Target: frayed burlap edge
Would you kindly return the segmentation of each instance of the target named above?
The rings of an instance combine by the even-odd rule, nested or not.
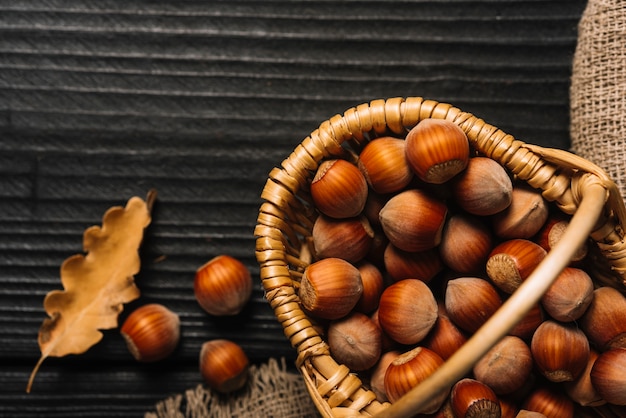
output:
[[[250,366],[248,384],[241,390],[229,395],[220,394],[201,385],[182,394],[175,395],[156,404],[155,411],[147,412],[143,418],[234,418],[257,417],[304,418],[319,418],[319,414],[309,395],[302,378],[299,374],[288,372],[285,359],[277,360],[272,358],[266,363]]]
[[[622,0],[589,0],[579,23],[577,44],[573,62],[570,96],[570,121],[571,151],[603,168],[615,182],[619,188],[623,197],[626,197],[626,2]]]

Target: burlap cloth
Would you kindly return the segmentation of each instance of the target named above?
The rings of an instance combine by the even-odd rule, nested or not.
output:
[[[578,39],[573,62],[570,92],[570,119],[571,151],[600,166],[611,176],[620,189],[622,196],[626,196],[626,37],[626,0],[590,0],[587,4],[578,26]]]
[[[181,394],[175,395],[158,403],[153,411],[145,413],[144,418],[239,418],[265,417],[288,418],[320,418],[319,414],[309,395],[302,378],[299,374],[288,371],[284,359],[278,360],[272,358],[266,363],[250,366],[248,384],[241,390],[230,395],[222,395],[200,385]]]

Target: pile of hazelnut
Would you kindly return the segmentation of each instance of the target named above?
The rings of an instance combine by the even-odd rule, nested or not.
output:
[[[197,269],[194,278],[194,295],[201,308],[209,314],[215,316],[233,316],[239,314],[250,299],[253,287],[250,271],[241,261],[229,255],[223,254],[211,259]],[[155,362],[163,360],[172,355],[180,341],[180,319],[176,313],[159,303],[151,303],[139,307],[130,313],[124,322],[120,330],[130,352],[138,362]],[[202,343],[199,355],[199,373],[206,385],[219,393],[228,394],[243,388],[248,381],[249,360],[243,348],[236,342],[225,339],[214,339]]]
[[[302,309],[316,321],[334,359],[357,373],[381,402],[394,402],[434,372],[501,306],[543,259],[559,239],[571,219],[547,202],[539,192],[509,174],[498,162],[473,151],[465,134],[455,123],[439,119],[424,119],[403,138],[383,137],[370,140],[354,158],[332,157],[321,162],[310,184],[310,195],[318,214],[311,231],[312,263],[305,269],[298,289]],[[577,408],[605,405],[617,416],[626,416],[626,296],[612,287],[596,287],[584,265],[592,242],[586,242],[538,303],[504,339],[491,349],[466,377],[430,402],[420,414],[445,417],[520,417],[524,416],[573,417]]]

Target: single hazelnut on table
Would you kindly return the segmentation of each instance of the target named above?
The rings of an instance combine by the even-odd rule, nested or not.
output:
[[[207,313],[217,316],[231,316],[239,314],[250,299],[253,288],[252,278],[249,270],[241,261],[229,255],[223,254],[215,257],[197,269],[194,279],[194,294],[198,303]]]
[[[406,137],[406,158],[410,167],[419,178],[428,183],[441,184],[446,182],[465,169],[468,163],[470,150],[468,138],[459,126],[448,120],[429,118],[422,120],[410,130]]]
[[[248,382],[249,361],[243,349],[236,343],[232,341],[224,339],[218,339],[205,342],[201,347],[199,358],[200,373],[208,387],[222,393],[230,393],[240,389]]]
[[[310,185],[310,191],[313,202],[317,209],[328,216],[336,218],[345,218],[354,217],[360,214],[364,208],[368,193],[368,186],[365,178],[361,172],[354,164],[342,159],[322,160]]]
[[[126,319],[122,325],[120,330],[121,334],[126,342],[128,349],[136,360],[142,362],[153,362],[165,359],[173,353],[179,343],[180,335],[180,320],[178,315],[161,304],[151,303],[140,307],[134,310]]]

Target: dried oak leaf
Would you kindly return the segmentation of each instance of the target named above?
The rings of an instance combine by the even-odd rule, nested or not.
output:
[[[143,239],[143,231],[151,222],[150,210],[155,197],[155,192],[151,191],[146,201],[134,196],[128,200],[126,207],[117,206],[111,208],[103,215],[102,227],[93,226],[85,230],[83,238],[83,248],[87,255],[77,254],[69,257],[62,264],[60,270],[61,280],[64,290],[53,290],[46,295],[43,306],[49,317],[44,320],[39,331],[38,339],[41,355],[31,374],[26,391],[30,392],[35,375],[46,357],[60,357],[70,354],[82,354],[104,337],[100,330],[117,327],[118,314],[123,310],[123,305],[139,297],[140,292],[134,282],[134,275],[138,273],[140,268],[139,248]]]

